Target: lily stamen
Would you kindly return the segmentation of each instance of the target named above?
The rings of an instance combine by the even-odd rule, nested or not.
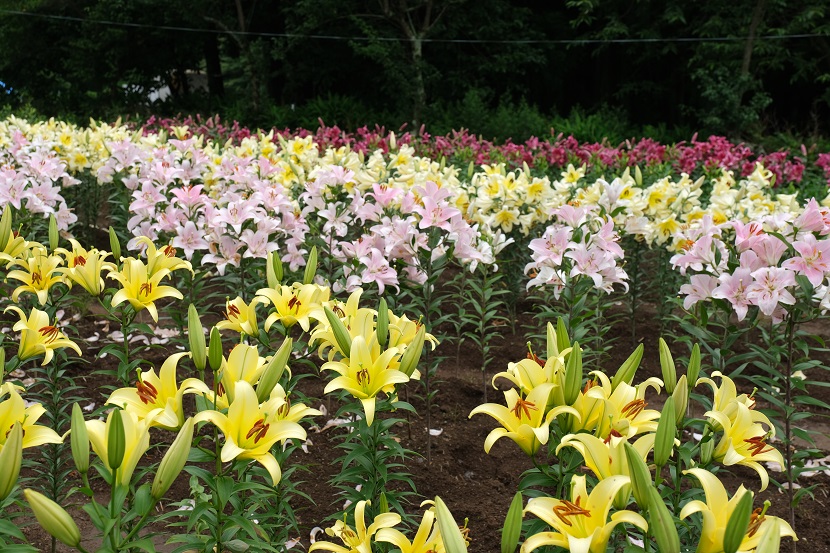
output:
[[[86,260],[83,256],[79,255],[74,258],[73,263],[73,267],[80,266],[85,266],[86,262]]]
[[[43,281],[40,271],[35,270],[32,274],[32,283],[35,284],[39,284]]]
[[[176,253],[176,249],[170,245],[166,245],[162,250],[164,254],[168,257],[175,257]]]
[[[148,404],[155,403],[158,395],[158,391],[152,383],[142,381],[139,377],[136,385],[137,393],[139,397],[144,404]]]
[[[145,296],[149,297],[152,291],[152,283],[147,282],[143,284],[142,284],[139,289],[139,295],[143,293]]]
[[[765,436],[757,436],[749,439],[744,439],[744,443],[745,442],[750,444],[749,449],[752,456],[754,456],[770,451],[774,449],[773,447],[768,445],[765,441]]]
[[[57,327],[49,325],[40,328],[39,332],[44,338],[47,344],[56,341],[60,333]]]
[[[765,520],[765,516],[761,507],[754,509],[753,513],[752,513],[748,527],[747,536],[752,537],[759,529]]]
[[[229,321],[233,318],[238,318],[241,312],[239,308],[233,304],[229,304],[227,309],[225,313],[226,317]]]
[[[633,419],[643,411],[647,404],[643,399],[637,399],[632,401],[627,404],[622,408],[621,413],[625,418]]]
[[[572,526],[572,522],[565,517],[572,516],[578,516],[583,515],[587,517],[591,517],[591,512],[581,507],[579,503],[581,498],[577,497],[575,504],[567,500],[561,500],[559,505],[553,508],[554,513],[566,526]]]
[[[369,371],[364,368],[357,372],[356,377],[357,382],[362,386],[369,384],[371,379]]]
[[[511,411],[512,411],[517,418],[521,419],[523,414],[525,418],[530,419],[531,415],[529,410],[538,410],[535,403],[525,400],[520,397],[518,397],[515,405]]]
[[[292,297],[287,304],[289,311],[295,308],[296,308],[298,314],[301,305],[301,301],[295,296],[292,296]]]
[[[266,424],[264,418],[263,418],[256,421],[252,428],[250,429],[246,435],[246,439],[250,439],[253,435],[254,439],[254,443],[256,443],[263,438],[267,433],[270,427],[270,424]]]

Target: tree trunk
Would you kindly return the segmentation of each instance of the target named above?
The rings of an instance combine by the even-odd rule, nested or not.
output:
[[[211,99],[224,97],[224,84],[218,45],[218,40],[216,34],[209,34],[204,44],[204,54],[206,67],[209,95]]]
[[[424,109],[426,105],[426,94],[422,68],[422,48],[423,44],[420,36],[415,36],[410,40],[414,73],[414,84],[415,88],[414,93],[413,114],[412,118],[413,132],[420,133]]]

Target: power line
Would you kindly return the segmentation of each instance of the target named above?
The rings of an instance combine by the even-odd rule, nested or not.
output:
[[[209,34],[280,38],[294,38],[319,40],[368,42],[372,41],[389,42],[408,42],[409,39],[401,37],[375,37],[308,34],[238,31],[147,24],[75,17],[49,14],[43,14],[12,10],[0,9],[1,14],[103,25],[108,26]],[[740,42],[746,41],[748,37],[673,37],[669,38],[629,38],[607,39],[506,39],[502,40],[482,39],[457,39],[421,38],[421,42],[428,43],[489,44],[551,44],[574,45],[607,44],[666,43]],[[790,34],[788,35],[769,35],[757,36],[754,40],[803,39],[830,36],[826,34]]]

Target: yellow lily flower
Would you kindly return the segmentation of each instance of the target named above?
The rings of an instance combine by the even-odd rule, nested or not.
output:
[[[169,269],[160,269],[150,276],[147,266],[140,260],[132,258],[126,258],[120,271],[110,271],[108,276],[116,280],[121,284],[122,288],[113,295],[111,305],[115,307],[125,301],[129,302],[136,311],[147,309],[154,321],[158,322],[158,313],[154,302],[165,297],[172,297],[183,300],[182,294],[173,287],[159,285],[160,280],[169,273]]]
[[[66,279],[81,286],[93,296],[99,296],[105,285],[101,274],[104,269],[111,271],[117,270],[115,264],[104,260],[111,254],[96,249],[86,250],[74,239],[69,239],[73,247],[71,251],[61,248],[55,250],[65,257],[66,267],[58,269]]]
[[[644,530],[648,528],[646,520],[640,515],[631,511],[623,510],[613,513],[608,521],[612,500],[624,486],[630,484],[629,478],[624,476],[613,476],[599,482],[589,495],[586,486],[586,476],[573,476],[571,483],[571,500],[564,500],[546,497],[531,498],[523,513],[530,513],[545,521],[553,530],[539,533],[528,538],[521,547],[521,553],[528,553],[546,545],[562,547],[573,553],[604,553],[611,534],[615,526],[621,523],[630,523]]]
[[[256,297],[248,304],[240,297],[226,301],[225,319],[219,322],[215,326],[220,330],[228,329],[251,336],[256,336],[259,332],[256,311],[256,305],[268,303],[266,299],[260,296]]]
[[[550,431],[549,427],[553,419],[560,414],[569,413],[578,418],[580,414],[570,406],[558,406],[546,412],[544,411],[554,384],[547,383],[537,386],[523,399],[516,390],[511,389],[504,392],[506,406],[498,404],[484,404],[477,407],[470,413],[469,417],[481,413],[488,414],[502,425],[489,433],[484,444],[485,452],[489,453],[493,444],[501,437],[507,437],[515,441],[524,452],[531,456],[537,452],[540,446],[548,442]]]
[[[726,466],[738,464],[750,467],[759,473],[762,485],[761,491],[767,488],[768,482],[768,475],[766,470],[760,463],[766,461],[773,461],[784,467],[783,455],[774,447],[765,443],[768,437],[774,435],[774,431],[768,423],[770,430],[765,430],[763,426],[754,419],[751,410],[743,404],[736,401],[731,404],[735,406],[734,418],[730,419],[726,414],[718,411],[710,411],[704,414],[718,423],[723,431],[723,436],[716,446],[712,458]]]
[[[135,413],[128,411],[121,411],[121,418],[124,429],[125,445],[123,461],[117,470],[117,477],[112,485],[129,486],[132,475],[141,457],[149,448],[150,440],[149,430],[150,424],[149,419],[139,420]],[[101,461],[111,477],[114,471],[108,464],[108,436],[109,428],[112,423],[114,410],[108,414],[106,422],[99,420],[90,420],[85,422],[90,442],[95,453]]]
[[[42,245],[36,242],[27,242],[21,235],[12,233],[5,245],[0,245],[0,260],[8,262],[7,267],[12,265],[17,260],[24,257],[25,252],[30,249],[41,248],[45,249]]]
[[[40,417],[45,413],[45,409],[41,404],[36,403],[27,407],[24,401],[15,388],[9,387],[7,391],[9,397],[0,403],[0,446],[4,445],[8,434],[16,422],[20,422],[23,433],[22,438],[22,448],[34,447],[50,443],[59,444],[63,441],[60,435],[50,428],[35,424]]]
[[[26,270],[12,270],[7,274],[7,278],[17,280],[23,283],[14,290],[11,297],[15,303],[22,292],[30,292],[36,294],[40,305],[45,305],[48,300],[48,293],[53,285],[64,282],[63,276],[59,268],[63,261],[61,256],[49,255],[45,248],[37,248],[31,252],[28,258],[14,260],[13,265],[22,266]]]
[[[605,439],[613,434],[628,438],[647,432],[655,432],[660,414],[658,410],[646,409],[645,393],[649,386],[659,393],[662,383],[660,379],[652,377],[635,386],[622,382],[616,388],[612,387],[610,379],[600,371],[591,372],[598,379],[599,384],[592,387],[587,391],[586,395],[603,401],[604,407],[604,412],[600,420],[600,424],[595,433],[599,437]]]
[[[147,237],[142,236],[137,239],[137,244],[142,244],[146,246],[147,266],[148,273],[152,278],[156,273],[166,271],[165,276],[176,270],[182,269],[186,269],[193,272],[191,262],[177,257],[175,248],[169,245],[165,246],[161,249],[157,249],[154,243]]]
[[[376,533],[375,541],[390,543],[402,553],[445,553],[445,548],[440,534],[439,525],[435,523],[436,517],[433,507],[424,512],[420,524],[411,543],[402,532],[394,528],[382,528]]]
[[[605,441],[590,434],[580,433],[565,435],[556,450],[556,455],[564,447],[572,447],[581,453],[587,467],[601,480],[617,475],[630,476],[629,467],[624,446],[627,439],[612,435]],[[644,461],[653,447],[655,438],[655,433],[649,433],[640,438],[632,445]],[[614,507],[622,509],[628,504],[631,491],[630,485],[626,484],[614,499]]]
[[[257,295],[266,299],[274,306],[275,311],[269,315],[265,322],[264,328],[267,332],[275,322],[280,321],[287,328],[299,323],[303,330],[308,332],[310,327],[310,318],[320,319],[324,318],[322,304],[329,300],[330,288],[312,284],[302,284],[296,283],[291,286],[283,285],[276,289],[264,288],[257,291]]]
[[[345,546],[323,541],[317,541],[309,547],[309,553],[320,549],[340,553],[372,553],[372,538],[381,530],[398,525],[402,521],[397,513],[383,513],[378,515],[367,528],[365,521],[365,509],[371,502],[363,500],[357,503],[355,510],[355,528],[353,529],[340,520],[336,521],[333,527],[326,529],[326,534],[333,537],[339,537],[343,542]]]
[[[696,384],[704,383],[711,387],[713,392],[713,400],[712,411],[717,411],[722,413],[732,420],[737,414],[737,405],[741,404],[747,407],[750,411],[754,422],[762,423],[771,426],[768,418],[763,413],[754,410],[755,404],[755,399],[745,393],[737,394],[737,390],[734,382],[731,378],[717,371],[712,374],[713,377],[720,377],[721,382],[719,387],[711,378],[699,378]]]
[[[228,408],[230,402],[234,401],[236,382],[245,381],[253,387],[257,384],[267,364],[267,360],[261,357],[256,347],[243,344],[237,344],[230,353],[227,359],[223,358],[220,373],[220,387],[216,407],[220,409]]]
[[[270,474],[274,485],[278,483],[281,477],[281,468],[270,450],[276,442],[283,442],[291,438],[306,440],[306,432],[298,423],[287,420],[280,420],[278,412],[284,403],[278,398],[271,399],[260,405],[253,387],[247,381],[238,381],[235,386],[236,390],[235,398],[230,404],[227,415],[220,412],[211,410],[198,413],[194,418],[195,423],[210,421],[225,435],[225,442],[221,451],[221,462],[228,462],[234,459],[252,459],[263,465]]]
[[[57,327],[51,325],[47,313],[34,308],[28,318],[22,310],[16,306],[9,306],[3,312],[11,310],[18,313],[20,320],[13,326],[13,330],[21,332],[21,336],[17,356],[22,361],[44,354],[43,366],[51,361],[54,355],[54,350],[69,347],[81,356],[81,351],[77,344],[68,339]]]
[[[703,524],[700,541],[697,548],[697,553],[722,553],[725,530],[729,520],[743,495],[750,492],[741,485],[730,500],[722,483],[715,475],[704,469],[694,468],[683,472],[692,475],[700,482],[705,494],[706,501],[692,500],[683,507],[679,515],[682,520],[694,513],[701,512],[703,519]],[[787,535],[797,541],[796,534],[787,522],[777,517],[763,515],[762,509],[756,509],[752,515],[747,532],[738,550],[743,552],[754,551],[769,524],[777,524],[782,537]]]
[[[157,375],[154,369],[139,373],[136,387],[121,388],[112,393],[106,403],[120,406],[126,411],[130,411],[141,421],[146,420],[150,426],[156,426],[170,430],[177,430],[185,422],[182,404],[183,394],[197,392],[208,394],[210,390],[205,383],[196,378],[188,378],[179,386],[177,382],[177,365],[180,359],[191,354],[185,352],[172,355],[165,360]]]
[[[338,361],[329,361],[322,366],[322,370],[334,370],[340,374],[324,388],[324,393],[329,393],[335,390],[344,389],[360,400],[366,413],[366,420],[369,427],[373,423],[376,399],[377,394],[381,392],[388,394],[393,393],[395,384],[408,382],[410,378],[402,372],[390,367],[393,361],[401,355],[397,348],[391,348],[384,351],[377,357],[373,357],[370,347],[363,336],[358,336],[353,339],[351,346],[351,357]]]
[[[309,407],[302,403],[292,403],[281,384],[277,384],[272,391],[269,398],[270,401],[277,400],[276,403],[280,405],[277,411],[277,419],[287,421],[299,423],[303,418],[310,416],[318,416],[322,414],[319,410]]]
[[[408,319],[407,315],[397,316],[390,310],[388,311],[389,327],[389,338],[388,347],[396,347],[402,351],[415,339],[420,327],[419,322]],[[433,334],[425,333],[425,342],[431,342],[433,351],[437,347],[438,341]]]

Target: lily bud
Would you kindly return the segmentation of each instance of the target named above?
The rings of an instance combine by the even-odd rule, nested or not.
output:
[[[119,266],[121,259],[121,249],[120,242],[116,233],[111,225],[109,228],[109,234],[110,248],[113,255],[115,264]]]
[[[20,470],[22,462],[22,428],[20,422],[15,422],[6,438],[6,443],[0,451],[0,501],[2,501],[11,494],[18,480]]]
[[[557,319],[556,335],[558,351],[561,352],[571,346],[571,343],[566,326],[563,319],[561,317]]]
[[[471,161],[468,166],[467,175],[469,180],[470,179],[471,179],[474,173],[475,166],[473,161]]]
[[[657,550],[663,553],[680,553],[680,542],[675,523],[672,516],[664,502],[658,490],[654,486],[649,486],[649,504],[648,508],[649,522],[649,529],[655,537],[657,544]]]
[[[110,468],[115,472],[121,465],[124,458],[126,446],[126,440],[122,417],[120,409],[115,409],[112,415],[112,419],[108,427],[107,444],[107,461]]]
[[[11,237],[12,220],[11,205],[7,204],[3,210],[2,216],[0,218],[0,250],[4,250]]]
[[[566,405],[572,405],[576,402],[582,387],[582,381],[583,373],[581,349],[578,342],[574,342],[573,348],[568,357],[565,374],[564,396]]]
[[[675,411],[674,399],[670,396],[666,402],[659,420],[655,438],[654,451],[654,458],[655,464],[659,467],[664,466],[668,461],[674,447],[674,441],[676,432]]]
[[[612,390],[614,390],[622,383],[631,384],[642,359],[644,350],[644,346],[642,342],[620,367],[611,380]]]
[[[649,488],[653,487],[652,477],[647,465],[635,448],[628,441],[624,442],[625,453],[629,469],[632,490],[635,500],[642,510],[647,510],[649,503]]]
[[[389,137],[389,149],[391,150],[395,150],[396,148],[396,137],[394,133],[395,132],[390,132]]]
[[[268,253],[266,264],[266,276],[268,287],[274,289],[278,288],[281,284],[282,280],[284,276],[284,272],[281,259],[277,251],[273,251]]]
[[[781,533],[778,520],[773,518],[771,521],[766,524],[766,528],[755,550],[755,553],[778,553],[780,549]]]
[[[215,371],[219,371],[222,365],[223,357],[221,334],[217,328],[215,326],[211,329],[208,348],[208,361],[212,370]]]
[[[659,340],[659,353],[662,375],[666,392],[670,394],[674,392],[677,380],[676,370],[672,355],[664,339],[661,337]]]
[[[82,412],[79,404],[75,403],[72,409],[70,439],[72,456],[77,470],[82,474],[86,474],[89,468],[89,445],[88,433]]]
[[[49,218],[48,231],[49,247],[52,252],[58,247],[59,235],[57,226],[57,222],[54,214],[51,214]]]
[[[389,312],[386,300],[382,297],[379,303],[377,319],[377,326],[376,331],[378,342],[381,348],[385,349],[389,339]]]
[[[523,497],[521,492],[517,492],[514,496],[506,516],[501,539],[501,553],[514,553],[519,541],[522,525]]]
[[[689,387],[687,384],[687,376],[683,374],[678,381],[675,389],[671,397],[673,398],[675,407],[675,418],[677,425],[681,425],[686,413],[688,405],[689,393]]]
[[[688,385],[693,388],[696,385],[701,366],[701,356],[699,344],[695,344],[692,350],[687,371],[688,381]]]
[[[5,348],[0,345],[0,383],[2,383],[5,375]],[[0,333],[0,342],[1,344],[4,338],[2,333]]]
[[[198,371],[204,371],[206,364],[206,347],[204,331],[201,322],[198,312],[193,304],[190,304],[188,311],[188,340],[193,362]]]
[[[439,530],[444,544],[446,553],[467,553],[467,543],[460,531],[459,527],[448,508],[441,498],[436,496],[434,501],[435,505],[436,518],[439,526]]]
[[[753,504],[753,496],[752,492],[746,491],[739,500],[726,525],[723,543],[723,549],[724,553],[736,553],[738,550],[747,532],[752,512]]]
[[[424,346],[425,340],[426,329],[425,325],[421,325],[415,337],[405,349],[400,361],[399,370],[410,377],[414,374],[420,360]]]
[[[70,515],[57,503],[36,491],[29,489],[24,489],[24,495],[41,527],[52,536],[69,547],[77,548],[80,543],[80,530]]]
[[[552,323],[548,322],[546,332],[546,359],[551,359],[554,357],[558,356],[559,352],[557,344],[556,331]]]
[[[639,166],[640,165],[635,165],[635,173],[634,178],[636,183],[638,187],[642,187],[643,179],[642,171],[641,170]]]
[[[264,370],[256,387],[257,400],[261,403],[267,400],[284,373],[287,363],[292,351],[293,343],[291,338],[287,337],[279,349],[273,356]]]
[[[151,493],[153,499],[157,501],[161,499],[181,472],[187,461],[191,448],[194,429],[194,422],[193,417],[189,417],[185,421],[177,436],[165,454],[157,470],[152,484]]]
[[[715,443],[707,428],[704,433],[700,443],[700,456],[702,465],[708,465],[712,460],[715,444]]]
[[[338,347],[344,356],[345,357],[350,357],[351,337],[341,319],[328,307],[324,306],[325,315],[332,329]]]
[[[389,511],[389,507],[387,498],[385,492],[381,492],[379,498],[379,514],[388,513]]]
[[[316,246],[313,246],[309,255],[306,265],[304,273],[303,284],[311,284],[313,281],[316,274],[317,267],[318,261],[318,254]]]

